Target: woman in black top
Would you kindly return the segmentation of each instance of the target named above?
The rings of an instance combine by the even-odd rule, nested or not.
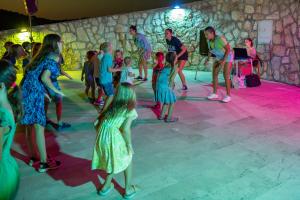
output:
[[[180,77],[182,84],[183,85],[182,90],[188,90],[185,77],[182,71],[188,59],[188,54],[187,49],[177,37],[173,36],[173,32],[172,29],[166,29],[165,32],[166,41],[168,49],[168,52],[176,52],[176,53],[178,60],[178,73]]]

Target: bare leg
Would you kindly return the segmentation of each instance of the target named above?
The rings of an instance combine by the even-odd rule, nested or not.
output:
[[[26,141],[28,149],[28,153],[30,158],[34,158],[35,157],[35,153],[34,148],[32,134],[32,126],[26,126],[25,129],[25,133]]]
[[[89,96],[89,92],[90,86],[86,86],[85,93],[88,98]]]
[[[113,101],[113,97],[115,96],[112,95],[110,96],[108,96],[105,101],[105,104],[104,105],[101,113],[105,112],[108,108],[112,102]]]
[[[95,99],[95,84],[93,83],[91,87],[92,99]]]
[[[219,62],[215,61],[217,62],[214,62],[212,70],[212,74],[213,86],[213,93],[217,94],[218,80],[218,76],[220,68],[220,66]]]
[[[165,116],[166,110],[167,112],[168,104],[163,104],[162,110],[160,115],[160,119],[163,119]]]
[[[224,65],[223,74],[225,82],[226,90],[228,96],[230,96],[231,83],[230,80],[230,73],[232,65],[232,62],[226,62]]]
[[[113,178],[114,176],[114,174],[108,174],[106,178],[103,186],[101,190],[103,191],[107,190],[110,186]]]
[[[131,163],[124,172],[125,180],[125,193],[128,194],[131,192],[132,186],[132,163]]]
[[[55,103],[56,105],[56,110],[57,122],[60,126],[62,124],[62,120],[61,122],[62,116],[62,105],[63,107],[62,99],[60,99]]]
[[[44,163],[48,162],[47,161],[47,157],[45,141],[44,128],[44,127],[38,124],[34,124],[36,140],[36,142],[40,156],[40,161]]]
[[[140,58],[139,63],[139,76],[142,77],[143,77],[143,60],[144,59]]]
[[[148,75],[148,71],[147,62],[145,59],[142,59],[142,64],[144,71],[144,79],[147,79]]]
[[[174,104],[170,104],[168,110],[168,115],[167,119],[170,120],[172,120],[172,116],[174,108]]]
[[[186,63],[186,60],[180,60],[178,64],[178,73],[181,80],[183,86],[186,86],[187,85],[186,81],[185,76],[183,73],[183,69]]]

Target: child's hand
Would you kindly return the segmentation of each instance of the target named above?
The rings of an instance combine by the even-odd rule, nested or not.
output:
[[[66,95],[62,92],[60,91],[59,91],[55,92],[63,97]]]
[[[44,95],[49,102],[50,104],[52,100],[50,97],[46,92]]]

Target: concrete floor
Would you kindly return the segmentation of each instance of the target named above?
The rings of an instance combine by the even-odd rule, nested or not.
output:
[[[176,124],[166,124],[157,120],[155,113],[151,108],[153,95],[150,82],[135,87],[139,101],[137,109],[139,117],[133,125],[132,132],[135,152],[134,159],[134,182],[140,189],[135,199],[139,200],[300,200],[300,88],[277,83],[263,82],[262,87],[232,90],[233,101],[227,105],[217,101],[208,101],[204,98],[211,92],[210,81],[210,73],[201,72],[197,81],[194,80],[194,72],[186,71],[189,87],[189,92],[176,91],[179,100],[176,105],[175,114],[181,120]],[[124,183],[122,174],[115,177],[117,189],[112,191],[107,197],[102,198],[96,195],[96,189],[100,184],[98,179],[103,173],[90,171],[90,165],[95,137],[93,122],[97,115],[96,109],[88,103],[83,94],[84,85],[79,81],[79,73],[73,72],[75,80],[71,81],[62,79],[61,84],[64,91],[67,96],[64,100],[64,120],[72,124],[72,128],[62,132],[56,132],[50,127],[47,131],[46,137],[49,154],[62,161],[63,165],[57,170],[42,174],[38,173],[24,163],[26,159],[26,146],[24,142],[24,134],[20,129],[16,135],[13,153],[17,158],[20,167],[21,181],[17,200],[84,200],[103,199],[112,200],[121,199],[122,187]],[[224,94],[224,88],[220,87],[220,94]],[[49,115],[54,118],[54,108]],[[180,87],[179,80],[176,88]]]

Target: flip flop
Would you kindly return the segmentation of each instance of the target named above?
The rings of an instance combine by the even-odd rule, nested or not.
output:
[[[134,197],[136,195],[137,191],[137,190],[136,186],[132,185],[133,191],[131,193],[127,194],[125,193],[123,196],[124,199],[130,199]]]
[[[103,191],[103,190],[98,191],[98,195],[101,196],[107,196],[105,195],[109,194],[110,191],[114,188],[114,184],[112,182],[110,186],[108,189],[107,189]]]
[[[178,121],[180,119],[176,117],[175,118],[167,119],[166,117],[165,122],[168,123],[173,123]]]

